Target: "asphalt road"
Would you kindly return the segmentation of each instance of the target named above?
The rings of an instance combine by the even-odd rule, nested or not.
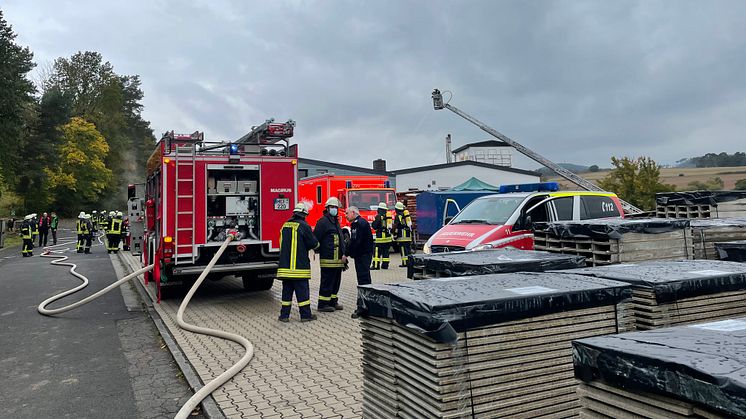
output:
[[[129,312],[121,292],[114,291],[78,309],[52,317],[41,316],[36,310],[37,305],[49,296],[78,285],[80,281],[68,273],[68,267],[50,265],[51,259],[38,256],[41,252],[37,247],[33,258],[21,258],[19,249],[4,249],[0,254],[0,401],[0,418],[142,418],[171,417],[191,394],[172,358],[165,348],[147,313],[138,307]],[[89,287],[52,305],[53,309],[91,294],[116,280],[113,266],[103,246],[96,244],[91,255],[76,254],[72,243],[68,261],[79,264],[77,271],[89,277]],[[59,242],[69,241],[73,232],[61,230]]]

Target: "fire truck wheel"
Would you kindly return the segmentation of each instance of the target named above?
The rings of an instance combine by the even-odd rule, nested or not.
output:
[[[262,272],[258,273],[255,272],[243,274],[242,279],[243,285],[245,290],[253,292],[256,291],[265,291],[271,289],[274,283],[274,275],[270,276],[263,275],[259,276],[261,274],[267,274]]]

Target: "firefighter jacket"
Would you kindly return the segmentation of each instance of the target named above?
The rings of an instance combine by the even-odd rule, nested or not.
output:
[[[391,231],[392,225],[392,220],[387,210],[379,209],[377,214],[371,226],[376,232],[375,243],[380,244],[391,243],[392,241]]]
[[[402,212],[397,211],[393,221],[394,227],[394,234],[397,242],[412,242],[412,225],[411,218],[407,209],[400,211]]]
[[[38,227],[38,221],[34,218],[31,223],[32,235],[38,235],[39,232]]]
[[[278,269],[277,274],[278,279],[311,279],[311,269],[310,260],[308,254],[310,250],[314,250],[318,248],[319,244],[310,227],[306,222],[304,217],[294,215],[288,221],[283,224],[280,234],[280,252]]]
[[[33,223],[27,220],[24,220],[21,225],[20,231],[21,233],[22,239],[27,240],[33,239],[32,238],[32,225]]]
[[[76,222],[76,230],[78,235],[82,235],[83,233],[82,228],[84,221],[85,220],[79,219]]]
[[[80,220],[79,223],[80,223],[79,230],[77,231],[81,232],[78,234],[87,235],[92,234],[93,226],[92,228],[92,223],[88,220]]]
[[[320,245],[318,252],[320,255],[320,268],[345,268],[342,259],[345,249],[345,245],[342,239],[342,230],[339,224],[337,217],[333,217],[325,211],[323,216],[317,222],[313,232]]]
[[[123,220],[115,218],[111,220],[110,227],[108,233],[109,234],[118,235],[122,233],[122,230]]]
[[[346,248],[346,255],[354,258],[373,253],[375,246],[369,223],[362,217],[359,216],[350,223],[351,233],[349,244]]]

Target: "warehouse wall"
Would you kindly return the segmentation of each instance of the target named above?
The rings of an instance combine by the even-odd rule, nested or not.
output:
[[[447,189],[458,185],[464,182],[473,176],[484,182],[497,186],[502,184],[531,183],[540,182],[540,177],[476,166],[457,166],[455,167],[438,169],[407,173],[397,173],[396,178],[396,188],[397,192],[404,192],[411,189],[430,190]]]

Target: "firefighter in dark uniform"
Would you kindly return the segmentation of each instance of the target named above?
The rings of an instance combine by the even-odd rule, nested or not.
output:
[[[83,229],[85,221],[85,213],[81,211],[78,216],[76,223],[77,241],[76,247],[77,253],[83,253],[84,247],[85,238],[83,233]]]
[[[31,214],[24,216],[24,220],[21,224],[20,232],[23,241],[22,254],[23,257],[29,257],[33,256],[33,228],[32,226],[33,222],[33,218]]]
[[[395,205],[396,214],[393,222],[395,239],[400,248],[402,261],[400,267],[406,267],[408,262],[408,257],[411,253],[412,233],[412,225],[411,218],[408,211],[404,206],[402,202],[397,202]]]
[[[91,254],[91,247],[93,235],[93,225],[91,221],[91,214],[85,214],[82,224],[82,229],[84,241],[85,241],[84,246],[84,254]]]
[[[338,303],[338,292],[340,288],[342,271],[346,268],[347,260],[345,253],[345,245],[338,219],[338,211],[340,204],[337,198],[332,197],[326,201],[323,215],[317,222],[313,232],[320,245],[318,251],[320,255],[320,284],[318,306],[318,311],[325,312],[331,312],[344,309],[342,305]]]
[[[370,225],[365,219],[361,217],[357,207],[351,206],[346,210],[346,217],[350,224],[351,231],[349,244],[346,248],[346,255],[353,258],[357,279],[358,285],[366,285],[371,283],[370,265],[375,247]],[[358,297],[357,304],[357,308],[351,318],[357,318],[361,313],[361,301]]]
[[[106,236],[106,242],[107,252],[111,253],[112,247],[112,243],[114,239],[112,231],[113,223],[116,213],[113,211],[109,211],[107,219],[106,217],[102,225],[102,229]]]
[[[371,226],[376,231],[375,242],[375,251],[373,257],[372,269],[376,270],[381,269],[388,269],[390,261],[389,252],[390,247],[393,240],[391,235],[392,221],[388,211],[388,208],[385,202],[378,203],[377,213]]]
[[[277,273],[277,278],[282,281],[282,305],[279,318],[280,322],[288,322],[291,310],[293,295],[294,293],[300,312],[301,322],[314,321],[317,317],[311,313],[309,281],[311,277],[311,268],[309,256],[309,251],[317,249],[319,244],[310,227],[305,220],[308,211],[304,203],[299,203],[294,207],[293,215],[282,227],[280,234],[280,246],[279,267]]]
[[[38,214],[34,213],[32,215],[31,213],[33,225],[32,226],[32,239],[35,243],[39,236],[39,220],[37,219],[37,215]]]
[[[107,253],[112,253],[110,252],[118,253],[119,247],[119,243],[121,238],[123,222],[122,217],[123,215],[121,211],[116,213],[109,223],[109,228],[107,236]]]

